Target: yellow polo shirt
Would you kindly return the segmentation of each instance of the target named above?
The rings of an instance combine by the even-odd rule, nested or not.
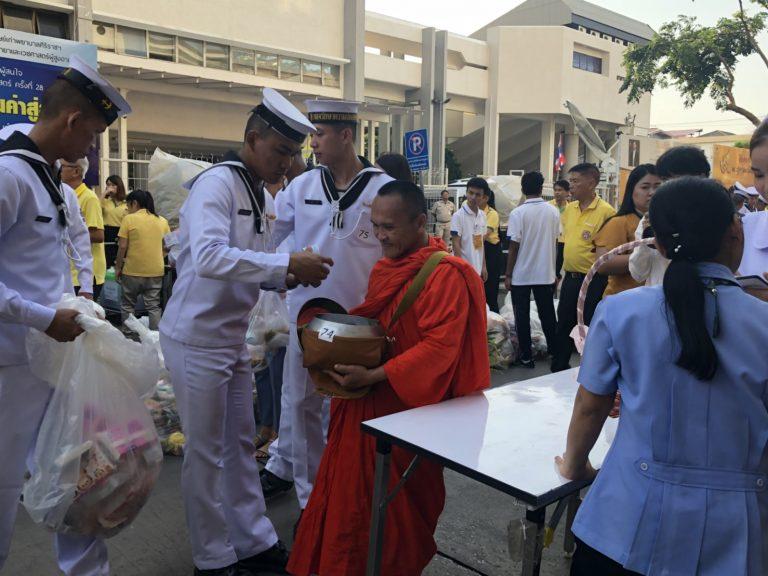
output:
[[[81,214],[85,221],[86,227],[104,231],[104,223],[101,205],[98,196],[82,182],[75,190]],[[104,242],[100,243],[92,243],[91,247],[93,262],[94,285],[99,285],[104,283],[106,270],[106,260]],[[72,262],[70,262],[71,275],[74,286],[79,286],[77,272]]]
[[[124,261],[122,273],[127,276],[148,277],[160,277],[164,275],[163,237],[171,231],[165,218],[151,214],[145,208],[124,217],[117,237],[128,239],[128,247]]]
[[[123,219],[127,212],[127,203],[124,201],[120,202],[116,202],[110,198],[105,198],[101,200],[104,225],[119,228],[121,225]]]
[[[491,230],[486,241],[493,245],[498,244],[500,240],[499,235],[499,231],[500,219],[497,211],[489,206],[487,206],[484,210],[486,217],[486,227]]]
[[[583,212],[580,208],[578,201],[569,202],[561,216],[564,242],[564,258],[563,269],[567,272],[575,272],[586,274],[595,262],[595,251],[594,238],[605,222],[615,214],[616,210],[609,204],[596,196],[592,203]]]

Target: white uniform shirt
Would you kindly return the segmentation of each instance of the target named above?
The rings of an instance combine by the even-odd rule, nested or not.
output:
[[[507,230],[507,234],[510,240],[520,244],[511,280],[512,285],[521,286],[554,284],[556,276],[556,244],[560,231],[560,211],[541,198],[530,198],[510,213]]]
[[[744,250],[743,255],[739,269],[739,274],[744,276],[753,275],[758,275],[762,277],[765,272],[768,272],[768,212],[763,211],[750,213],[743,218],[744,238]]]
[[[630,274],[635,281],[646,286],[651,286],[662,285],[665,273],[670,261],[662,256],[658,250],[643,245],[635,248],[629,258],[629,268]],[[647,217],[640,221],[636,230],[635,237],[636,240],[641,240],[644,230],[647,225],[646,221]]]
[[[270,194],[265,193],[265,212],[264,233],[257,234],[254,225],[254,216],[247,189],[233,168],[224,164],[210,168],[189,183],[191,190],[180,211],[180,226],[177,232],[180,251],[176,264],[178,278],[159,327],[161,333],[184,344],[212,348],[243,345],[250,311],[257,301],[261,285],[272,287],[284,287],[290,255],[272,253],[271,233],[275,220],[274,202]]]
[[[470,263],[477,272],[481,275],[483,265],[484,253],[483,238],[486,232],[486,218],[484,212],[478,208],[476,215],[465,203],[452,217],[451,222],[451,235],[457,234],[460,238],[461,258]],[[475,246],[476,242],[475,237],[480,236],[479,247]]]
[[[311,246],[316,252],[333,259],[334,263],[329,275],[318,288],[299,286],[289,292],[287,300],[291,322],[295,322],[301,307],[310,299],[324,297],[332,300],[348,310],[362,302],[367,291],[369,274],[373,266],[382,256],[380,243],[374,235],[370,217],[371,205],[379,189],[393,179],[377,168],[367,167],[363,171],[371,172],[372,176],[356,201],[343,212],[343,226],[331,232],[332,208],[326,197],[321,180],[321,168],[313,169],[295,178],[276,198],[277,221],[273,237],[278,244],[294,232],[293,248],[298,251]]]
[[[88,231],[82,218],[75,194],[69,186],[61,185],[69,226],[65,229],[59,223],[56,207],[36,174],[25,160],[11,156],[0,156],[0,366],[20,365],[28,363],[25,345],[27,328],[32,327],[42,331],[46,330],[52,321],[55,313],[53,306],[61,299],[62,294],[73,292],[67,251],[79,253],[78,268],[83,289],[89,288],[92,281],[92,263]],[[30,153],[31,157],[44,161],[38,153]]]

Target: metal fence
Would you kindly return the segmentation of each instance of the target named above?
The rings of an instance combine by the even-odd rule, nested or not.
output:
[[[102,179],[111,174],[128,175],[125,183],[128,191],[137,189],[148,190],[149,166],[154,149],[129,149],[128,158],[124,159],[111,158],[103,164],[106,170],[106,174]],[[214,163],[221,161],[222,156],[216,154],[198,153],[176,150],[163,149],[164,151],[177,157]]]

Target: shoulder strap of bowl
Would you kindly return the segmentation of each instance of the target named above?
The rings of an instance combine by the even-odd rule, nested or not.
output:
[[[448,253],[444,251],[439,251],[434,253],[429,257],[415,277],[413,281],[400,302],[387,328],[391,330],[402,315],[410,309],[422,291],[427,281],[438,265]]]

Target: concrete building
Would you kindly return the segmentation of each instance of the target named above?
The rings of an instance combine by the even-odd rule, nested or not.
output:
[[[220,0],[10,0],[0,2],[3,27],[97,44],[100,68],[125,94],[135,110],[130,117],[117,123],[101,140],[102,172],[122,172],[132,186],[146,185],[146,160],[157,145],[178,154],[212,160],[241,140],[244,121],[265,86],[279,89],[299,105],[306,98],[347,98],[364,102],[359,140],[361,152],[372,158],[386,150],[401,151],[404,130],[422,127],[430,129],[431,180],[437,183],[444,179],[446,145],[452,149],[465,174],[504,174],[513,169],[539,169],[551,179],[555,148],[561,132],[569,165],[591,156],[580,143],[562,102],[573,100],[606,140],[614,140],[617,129],[628,131],[626,125],[649,126],[650,97],[632,106],[618,90],[622,80],[622,53],[629,44],[648,41],[653,31],[646,25],[580,0],[529,0],[468,37],[365,11],[364,0]]]

